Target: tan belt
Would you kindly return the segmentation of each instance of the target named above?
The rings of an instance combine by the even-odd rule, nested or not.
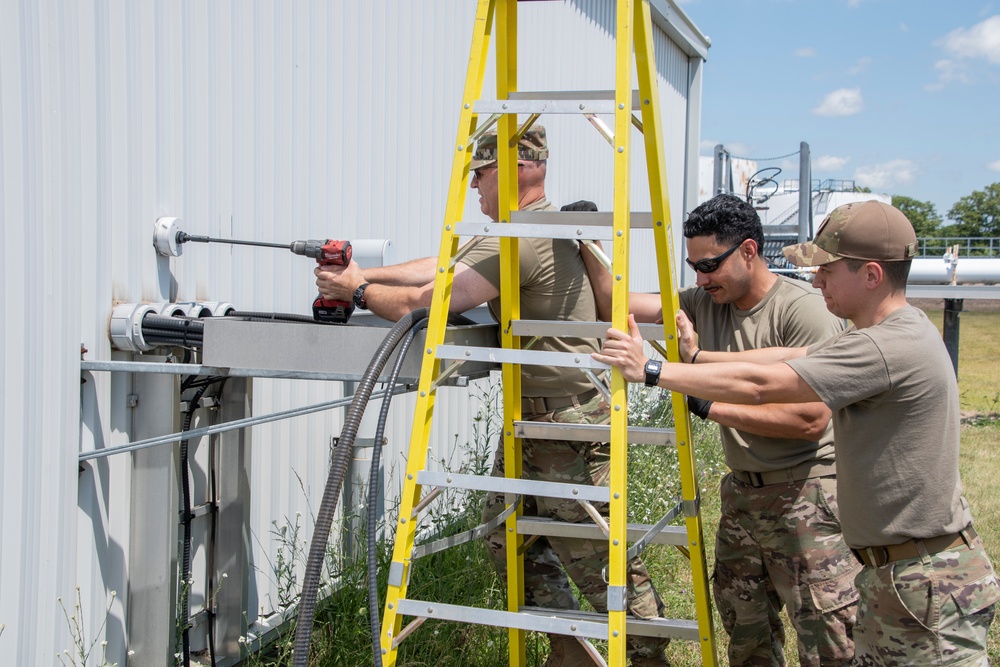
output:
[[[787,483],[818,477],[832,476],[836,474],[836,466],[834,461],[809,461],[784,470],[761,472],[731,471],[733,477],[756,488],[772,484]]]
[[[532,415],[543,414],[571,406],[583,404],[591,400],[599,393],[596,388],[589,391],[574,396],[558,397],[523,397],[522,402],[522,413],[526,415]]]
[[[928,556],[957,547],[971,548],[973,541],[979,536],[971,525],[957,533],[945,535],[927,539],[912,539],[899,544],[876,547],[868,547],[862,550],[851,549],[856,557],[865,565],[871,567],[881,567],[896,561],[921,557],[921,546]]]

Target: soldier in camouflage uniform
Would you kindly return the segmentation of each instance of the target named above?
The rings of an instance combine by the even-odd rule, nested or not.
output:
[[[854,326],[824,342],[804,348],[773,348],[740,353],[701,352],[697,366],[671,363],[663,368],[658,385],[711,400],[739,403],[822,401],[833,410],[838,464],[838,490],[844,539],[864,566],[855,581],[860,596],[854,635],[856,665],[986,665],[988,632],[1000,594],[1000,584],[974,527],[959,477],[959,400],[954,368],[936,328],[921,311],[906,303],[905,288],[917,241],[912,226],[900,210],[873,200],[838,207],[824,220],[813,242],[787,247],[783,252],[794,265],[818,267],[815,281],[832,313],[851,320]],[[598,359],[619,366],[628,380],[644,378],[642,340],[636,329],[628,333],[612,330]]]
[[[842,538],[837,502],[833,435],[829,409],[820,402],[794,405],[746,406],[688,398],[692,414],[719,422],[726,461],[731,471],[720,481],[721,515],[716,540],[712,580],[715,603],[729,638],[728,657],[730,666],[784,665],[784,626],[779,613],[784,606],[796,631],[799,660],[803,667],[850,664],[854,653],[852,635],[859,596],[852,582],[861,567]],[[692,210],[684,224],[689,264],[696,273],[696,284],[680,292],[680,308],[699,336],[680,339],[682,357],[688,361],[712,350],[734,351],[776,346],[800,346],[821,342],[846,328],[843,320],[829,313],[819,292],[803,282],[771,274],[759,250],[763,247],[763,229],[754,207],[736,196],[719,195]],[[660,295],[631,294],[630,310],[639,321],[656,321],[662,316]],[[610,290],[609,274],[585,257],[598,290]]]
[[[558,239],[521,239],[519,243],[520,306],[522,319],[597,320],[593,294],[576,242]],[[526,604],[567,609],[579,607],[568,583],[571,579],[597,610],[607,609],[607,585],[601,574],[608,563],[607,541],[541,537],[531,544],[524,560]],[[315,271],[320,292],[328,298],[344,300],[354,296],[356,304],[394,321],[416,308],[431,304],[436,258],[426,258],[395,266],[361,271],[353,261],[348,267],[328,267]],[[569,369],[522,365],[522,417],[527,420],[558,422],[608,424],[608,405],[582,372]],[[524,439],[522,458],[523,478],[600,485],[609,483],[609,448],[607,444]],[[481,239],[456,265],[450,309],[457,313],[487,302],[494,317],[499,318],[499,242],[495,236]],[[548,150],[544,127],[536,126],[527,131],[518,144],[518,210],[554,210],[545,197],[544,182]],[[473,156],[471,186],[479,192],[481,211],[495,221],[499,216],[496,133],[485,134],[480,141]],[[633,615],[647,619],[661,615],[662,603],[640,558],[629,563],[627,605]],[[579,503],[540,497],[525,499],[524,514],[575,522],[592,521]],[[597,664],[576,639],[560,635],[548,635],[552,649],[544,667],[584,667]],[[634,666],[666,665],[665,640],[629,636],[628,651]],[[598,341],[592,339],[544,338],[532,349],[587,354],[599,350]],[[503,524],[486,538],[501,575],[505,575],[504,528]],[[483,514],[487,521],[505,509],[503,495],[490,494]],[[502,442],[496,452],[493,475],[504,476]],[[608,507],[597,507],[607,519]]]

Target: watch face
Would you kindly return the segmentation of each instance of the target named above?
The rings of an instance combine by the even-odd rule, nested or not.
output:
[[[648,360],[645,366],[645,384],[648,386],[653,386],[658,383],[662,365],[661,361],[653,360]]]

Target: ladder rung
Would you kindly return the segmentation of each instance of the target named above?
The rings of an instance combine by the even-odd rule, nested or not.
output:
[[[597,211],[511,211],[511,223],[547,225],[577,225],[603,227],[611,227],[613,223],[613,213]],[[629,216],[630,227],[634,229],[651,229],[653,225],[651,212],[632,211]]]
[[[544,518],[522,517],[517,521],[517,533],[525,535],[537,535],[594,540],[603,540],[607,539],[596,525],[585,523],[567,523]],[[662,531],[652,538],[651,542],[657,544],[686,546],[688,542],[686,528],[682,526],[667,526]],[[652,524],[639,524],[629,523],[627,530],[627,538],[630,542],[638,540],[644,536],[652,528]]]
[[[437,347],[437,356],[441,359],[534,365],[599,370],[606,370],[610,366],[595,360],[588,354],[580,353],[521,350],[472,346],[462,346],[442,344]]]
[[[607,615],[603,613],[528,607],[522,607],[520,612],[487,609],[411,599],[400,599],[397,606],[400,614],[421,618],[427,618],[519,629],[604,640],[608,639],[608,628]],[[642,619],[626,616],[626,634],[631,635],[660,637],[699,641],[697,622],[677,619]]]
[[[627,614],[626,619],[626,634],[631,635],[648,636],[698,641],[699,637],[697,622],[692,620],[659,618],[655,619],[641,619]],[[549,616],[554,615],[571,620],[577,620],[604,623],[606,615],[599,612],[572,610],[561,610],[542,608],[522,607],[521,613],[539,616]]]
[[[513,320],[512,325],[512,334],[519,336],[576,337],[583,338],[604,338],[611,323],[605,322],[563,321],[547,320]],[[663,324],[639,324],[639,331],[645,340],[664,340]]]
[[[420,618],[425,617],[453,621],[550,633],[562,634],[597,639],[607,639],[607,622],[596,619],[590,620],[562,618],[555,615],[538,614],[534,612],[513,612],[447,604],[408,599],[399,599],[398,604],[399,613]],[[626,632],[630,632],[627,625]]]
[[[610,442],[610,426],[597,424],[570,424],[528,421],[514,421],[515,436],[522,438],[560,440],[582,442]],[[676,444],[675,429],[664,429],[648,427],[628,427],[628,442],[632,444],[659,445],[664,446]]]
[[[591,240],[610,241],[612,237],[612,228],[603,226],[575,226],[543,224],[495,223],[455,223],[455,233],[461,236],[481,236],[519,238],[544,238],[578,240]]]
[[[476,114],[512,113],[523,114],[615,114],[615,90],[608,91],[532,91],[510,92],[507,100],[479,100],[474,103],[473,109]],[[631,97],[631,110],[638,110],[640,106],[639,92],[633,89]]]
[[[497,493],[509,493],[575,500],[586,500],[594,502],[610,502],[610,487],[578,484],[515,479],[485,475],[483,476],[423,470],[417,473],[417,482],[422,485],[490,491]]]

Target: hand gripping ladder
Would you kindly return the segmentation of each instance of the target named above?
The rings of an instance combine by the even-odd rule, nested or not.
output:
[[[675,430],[628,428],[627,384],[617,369],[611,373],[611,426],[546,424],[521,420],[520,363],[599,370],[606,367],[581,354],[522,350],[521,336],[603,337],[607,323],[521,321],[519,317],[518,237],[600,239],[612,244],[613,326],[627,331],[629,225],[653,227],[664,314],[677,312],[678,299],[671,268],[671,234],[649,0],[617,0],[615,90],[585,93],[517,92],[517,3],[513,0],[479,0],[452,167],[449,192],[398,520],[381,633],[383,665],[395,666],[399,644],[428,618],[508,627],[511,666],[525,666],[525,630],[607,640],[610,667],[626,666],[626,636],[630,633],[672,637],[699,642],[704,666],[717,664],[689,416],[683,395],[672,394]],[[407,587],[415,558],[423,553],[414,543],[421,510],[426,504],[423,487],[484,489],[507,494],[508,508],[504,513],[508,567],[508,606],[507,611],[458,606],[407,598]],[[517,212],[517,140],[542,113],[571,113],[588,117],[611,144],[614,154],[614,213]],[[501,362],[503,382],[505,478],[481,477],[425,470],[436,391],[443,378],[464,360]],[[608,610],[604,615],[524,607],[523,556],[524,535],[540,534],[609,539]],[[501,348],[459,348],[443,344],[460,235],[499,235],[501,284]],[[697,620],[641,619],[626,616],[626,574],[628,561],[651,541],[676,545],[690,556]],[[627,443],[675,444],[680,462],[683,502],[654,527],[627,524]],[[601,487],[521,480],[521,437],[611,442],[610,486]],[[474,142],[494,125],[503,141],[498,141],[500,220],[509,222],[486,225],[461,222]],[[550,496],[610,504],[610,521],[586,525],[521,519],[518,495]],[[633,123],[643,134],[652,206],[652,214],[631,214],[629,195],[630,134]],[[497,100],[480,100],[488,47],[495,25],[497,49]],[[668,341],[660,351],[671,362],[679,361],[674,317],[664,317],[664,326],[645,328],[644,337]],[[592,118],[595,113],[615,114],[613,133]],[[631,89],[633,44],[639,91]],[[665,526],[677,514],[684,514],[685,527]],[[528,118],[518,126],[518,113]]]

